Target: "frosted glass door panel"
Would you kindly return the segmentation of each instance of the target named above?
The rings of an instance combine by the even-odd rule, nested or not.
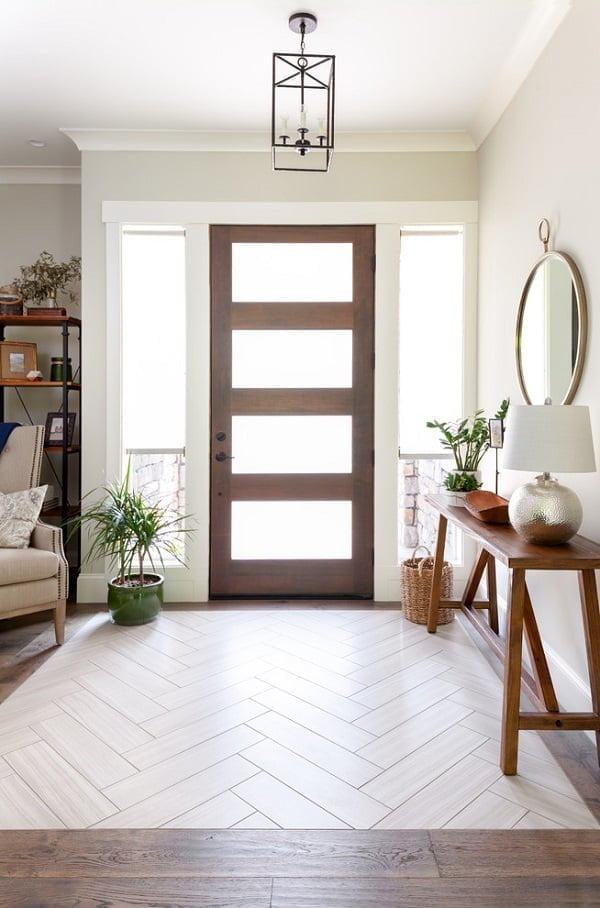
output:
[[[232,388],[344,388],[352,386],[352,330],[237,330],[232,332]]]
[[[351,302],[353,293],[352,274],[352,243],[232,243],[232,302]]]
[[[352,555],[352,501],[233,501],[231,516],[231,556],[232,560],[243,559],[350,559]]]
[[[352,416],[232,416],[232,449],[234,457],[231,471],[239,473],[350,473],[352,468]]]

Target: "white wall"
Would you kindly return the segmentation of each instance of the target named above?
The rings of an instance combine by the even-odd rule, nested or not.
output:
[[[122,203],[125,211],[129,202],[200,203],[229,206],[232,223],[238,218],[247,222],[248,206],[254,203],[296,206],[306,202],[321,205],[317,223],[329,223],[334,206],[342,203],[371,204],[397,202],[406,203],[416,221],[420,210],[434,211],[438,219],[444,206],[458,208],[476,197],[476,161],[474,153],[442,153],[338,154],[329,174],[272,173],[268,154],[223,153],[86,152],[82,156],[83,257],[85,262],[83,295],[85,383],[84,392],[84,491],[105,484],[110,454],[107,444],[107,414],[111,403],[108,399],[106,373],[109,345],[106,331],[113,332],[107,317],[106,235],[102,220],[103,202]],[[191,309],[200,331],[207,324],[206,261],[191,261],[188,279],[199,309]],[[102,599],[102,579],[94,565],[88,567],[78,586],[81,601]],[[387,357],[388,366],[385,374],[380,365],[376,380],[382,388],[392,389],[394,419],[397,376]],[[194,458],[197,470],[205,469],[204,453],[208,442],[207,434],[188,447],[188,458]],[[194,538],[195,556],[206,563],[206,550],[199,538],[207,536],[207,522],[202,522]],[[388,288],[397,287],[397,257],[392,265],[396,273],[388,285],[387,305],[397,312],[397,293]],[[198,225],[187,235],[202,246],[203,224],[193,219],[187,222]],[[195,422],[205,420],[208,390],[205,386]],[[396,467],[396,436],[387,442],[390,466]],[[207,513],[205,498],[198,492],[197,507],[190,508],[197,515]],[[208,377],[200,361],[191,364],[205,385]],[[194,582],[195,599],[206,595],[206,586]],[[180,583],[176,598],[186,598]],[[109,231],[113,244],[117,238]]]
[[[600,32],[600,3],[596,0],[573,0],[573,7],[506,112],[480,150],[479,338],[478,343],[478,371],[479,405],[490,411],[505,395],[521,404],[514,360],[514,327],[520,294],[530,268],[543,250],[536,233],[540,219],[547,216],[552,228],[552,246],[573,256],[580,268],[587,293],[590,321],[587,358],[582,381],[574,403],[590,405],[597,457],[600,464],[600,401],[597,391],[600,374],[600,336],[597,313],[600,290],[600,258],[598,254],[600,195],[598,154],[600,147],[600,56],[597,49]],[[543,638],[554,657],[555,667],[562,669],[557,679],[559,700],[571,708],[587,708],[587,675],[575,574],[532,574],[529,583]],[[596,474],[564,476],[564,481],[578,492],[585,507],[581,534],[600,541],[600,477]],[[501,491],[506,495],[530,476],[512,472],[501,476]],[[494,480],[489,473],[486,485]]]
[[[18,275],[20,266],[32,264],[43,250],[51,252],[57,261],[63,261],[81,252],[81,190],[79,185],[67,184],[0,184],[0,286],[8,284]],[[62,354],[61,334],[56,329],[30,328],[25,332],[11,328],[6,330],[6,339],[38,343],[38,368],[49,378],[51,356]],[[44,424],[47,412],[58,410],[61,401],[57,392],[40,389],[22,391],[23,398],[34,421]],[[28,419],[14,391],[6,390],[6,419],[27,424]],[[45,460],[42,471],[42,481],[57,485]],[[79,305],[69,305],[70,315],[80,316]],[[71,400],[69,404],[77,409],[77,401]],[[59,463],[55,456],[52,461]]]

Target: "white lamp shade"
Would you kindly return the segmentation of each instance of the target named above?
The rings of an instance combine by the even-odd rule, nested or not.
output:
[[[596,467],[589,411],[588,406],[554,405],[542,405],[516,406],[511,404],[507,416],[502,465],[505,469],[529,471],[566,473],[573,472],[594,472]]]

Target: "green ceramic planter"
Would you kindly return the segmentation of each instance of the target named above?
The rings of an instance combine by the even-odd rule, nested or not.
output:
[[[133,626],[149,623],[158,615],[161,610],[163,602],[163,595],[164,577],[157,574],[144,574],[145,578],[154,581],[141,587],[125,587],[115,584],[114,580],[108,582],[108,607],[113,622],[119,625]]]

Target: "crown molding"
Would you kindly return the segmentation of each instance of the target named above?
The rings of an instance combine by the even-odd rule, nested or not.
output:
[[[469,126],[469,133],[473,140],[474,147],[478,148],[493,129],[527,77],[550,40],[571,8],[573,0],[537,0],[524,29],[512,52],[502,67],[483,101],[479,111]]]
[[[81,184],[81,169],[78,165],[62,166],[10,166],[0,165],[0,184]]]
[[[253,152],[268,153],[270,149],[270,135],[264,131],[226,132],[163,130],[121,130],[66,128],[59,130],[72,140],[80,151],[229,152]],[[467,131],[453,131],[422,131],[338,132],[336,136],[336,152],[355,152],[367,153],[473,151],[476,147]]]

